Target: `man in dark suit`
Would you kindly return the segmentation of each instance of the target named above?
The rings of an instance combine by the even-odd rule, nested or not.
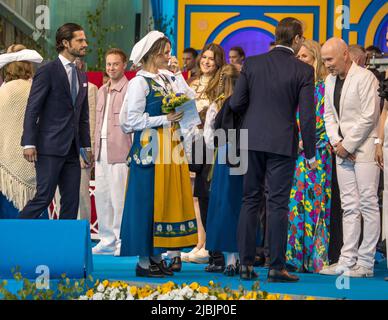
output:
[[[60,219],[76,219],[78,214],[80,181],[80,149],[83,148],[82,154],[87,154],[88,159],[92,159],[90,149],[91,145],[89,128],[88,85],[86,74],[79,71],[76,67],[74,62],[76,58],[85,56],[87,45],[85,34],[81,26],[69,23],[59,28],[56,35],[56,46],[59,57],[55,60],[45,65],[38,70],[34,78],[26,110],[24,124],[24,130],[21,143],[24,148],[24,158],[30,162],[35,162],[37,185],[37,191],[35,196],[20,213],[20,219],[37,219],[51,203],[58,185],[61,196],[61,206]]]
[[[296,276],[289,274],[285,267],[285,256],[287,241],[289,200],[298,149],[298,130],[296,115],[298,107],[300,112],[300,127],[309,168],[316,168],[315,155],[315,131],[314,84],[314,68],[298,60],[295,56],[304,41],[302,23],[294,18],[284,18],[276,28],[276,47],[268,53],[248,58],[245,63],[231,100],[231,107],[234,112],[245,114],[242,129],[248,129],[248,171],[244,178],[244,194],[238,229],[238,241],[241,264],[240,277],[245,280],[252,280],[258,277],[253,268],[255,259],[256,231],[258,223],[258,214],[264,190],[265,179],[268,191],[268,236],[270,256],[270,266],[267,281],[276,282],[294,282],[299,280]]]

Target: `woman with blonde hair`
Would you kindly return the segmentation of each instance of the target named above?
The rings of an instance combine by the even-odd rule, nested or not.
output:
[[[19,212],[34,195],[35,191],[35,172],[34,165],[25,161],[23,155],[23,150],[20,146],[20,140],[22,135],[24,116],[32,83],[32,79],[34,71],[32,62],[41,62],[43,59],[35,50],[27,50],[25,46],[16,44],[9,47],[6,54],[0,55],[0,68],[3,72],[4,82],[0,89],[0,196],[0,218],[16,218]]]
[[[329,265],[328,253],[329,245],[329,233],[331,197],[332,163],[332,151],[326,131],[324,120],[324,80],[327,75],[327,71],[322,61],[319,43],[306,39],[297,56],[300,60],[315,67],[315,93],[316,125],[316,153],[317,167],[309,169],[307,165],[303,149],[303,142],[300,135],[299,155],[296,164],[293,186],[291,192],[289,208],[289,225],[287,251],[286,255],[288,268],[292,271],[317,273],[324,267]]]
[[[217,99],[221,69],[226,63],[225,53],[222,47],[217,44],[211,43],[204,46],[197,61],[197,69],[200,71],[198,77],[191,82],[190,86],[195,92],[195,97],[196,105],[202,121],[202,126],[204,125],[207,112],[212,102]],[[224,265],[223,255],[218,252],[211,252],[209,257],[209,252],[205,249],[206,235],[206,219],[208,210],[210,182],[208,178],[211,165],[206,164],[206,159],[203,158],[201,164],[190,164],[190,170],[196,174],[194,184],[194,197],[198,199],[199,209],[200,213],[197,217],[199,227],[203,226],[203,230],[199,234],[200,241],[197,245],[190,253],[182,254],[182,260],[198,263],[211,263],[215,261],[215,264],[222,266]],[[196,143],[204,138],[197,135],[196,139]],[[192,152],[192,160],[195,161],[196,156]],[[206,149],[203,147],[203,155],[207,154]]]

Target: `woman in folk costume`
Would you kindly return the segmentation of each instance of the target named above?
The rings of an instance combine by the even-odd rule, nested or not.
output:
[[[328,256],[329,246],[329,232],[331,200],[332,156],[332,151],[326,131],[324,119],[324,104],[325,86],[324,82],[327,72],[321,57],[320,45],[316,41],[306,40],[298,54],[299,59],[315,67],[315,105],[313,106],[316,110],[316,158],[318,167],[310,170],[306,167],[306,161],[303,149],[303,141],[300,142],[300,154],[297,160],[293,186],[291,192],[289,208],[289,219],[288,242],[286,256],[288,268],[297,272],[313,272],[318,273],[321,269],[329,264]]]
[[[28,50],[22,45],[12,45],[8,49],[6,54],[0,55],[0,67],[3,71],[4,79],[4,83],[0,88],[0,200],[0,218],[16,218],[19,212],[35,194],[35,172],[34,165],[24,160],[23,153],[23,149],[20,145],[20,140],[23,129],[24,116],[31,87],[33,74],[33,67],[32,62],[41,63],[43,59],[35,50]]]
[[[207,216],[207,234],[206,249],[212,252],[224,252],[226,255],[226,269],[212,265],[208,266],[208,270],[214,272],[223,272],[228,276],[233,276],[238,273],[237,229],[242,202],[243,190],[243,175],[231,175],[231,167],[226,163],[227,157],[227,150],[231,147],[229,143],[222,144],[219,140],[216,152],[217,156],[214,165],[211,185],[209,206]],[[207,113],[204,129],[204,136],[206,144],[208,148],[215,148],[214,144],[215,130],[215,119],[221,109],[228,108],[229,97],[231,96],[236,82],[239,76],[239,71],[234,65],[226,65],[221,70],[219,85],[219,92],[220,98],[215,102],[211,104]]]
[[[188,165],[184,153],[184,149],[178,135],[175,134],[175,124],[183,117],[181,113],[162,114],[162,101],[165,96],[171,93],[184,93],[193,99],[194,95],[179,72],[174,75],[167,71],[170,60],[172,68],[176,69],[177,61],[170,56],[171,46],[170,41],[161,32],[153,31],[134,46],[130,59],[136,64],[142,63],[142,69],[138,72],[136,77],[129,82],[126,96],[120,116],[120,121],[123,131],[127,133],[134,132],[133,144],[128,157],[129,167],[129,172],[121,231],[122,244],[121,251],[121,256],[139,256],[139,262],[136,268],[136,276],[161,277],[174,275],[161,258],[161,253],[167,250],[179,250],[183,248],[194,246],[197,242],[197,228]],[[178,155],[183,161],[176,161]]]
[[[209,43],[203,48],[201,53],[197,62],[199,73],[198,78],[192,81],[190,86],[195,92],[196,107],[204,124],[206,118],[206,114],[212,101],[216,100],[218,92],[221,69],[226,63],[225,54],[222,47],[213,43]],[[198,223],[204,227],[206,232],[206,225],[209,197],[210,182],[208,178],[211,165],[206,163],[206,159],[202,159],[203,161],[201,165],[193,164],[189,167],[196,175],[194,185],[194,197],[198,198],[198,202],[201,215],[197,217]],[[209,263],[209,265],[216,265],[220,267],[224,267],[224,258],[221,252],[208,252],[205,248],[206,233],[205,233],[201,242],[190,252],[186,254],[182,254],[182,260],[187,262],[204,263]],[[202,135],[196,133],[196,141],[203,139]],[[195,156],[193,153],[192,158],[194,163]],[[207,153],[204,148],[203,155]]]

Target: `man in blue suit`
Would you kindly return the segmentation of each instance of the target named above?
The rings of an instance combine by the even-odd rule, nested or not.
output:
[[[79,71],[76,67],[74,62],[77,57],[82,57],[86,55],[87,44],[85,34],[81,26],[72,23],[68,23],[59,28],[56,35],[56,47],[59,57],[55,60],[39,68],[34,78],[26,110],[24,122],[24,130],[21,143],[24,148],[24,158],[30,162],[35,162],[37,185],[37,191],[35,196],[21,212],[19,218],[24,219],[37,219],[50,204],[58,186],[61,196],[61,206],[60,219],[76,219],[78,214],[80,181],[80,149],[87,158],[92,159],[90,149],[91,145],[89,128],[88,85],[86,74]]]
[[[267,215],[270,262],[268,280],[274,282],[294,282],[299,280],[296,276],[289,274],[286,269],[285,262],[288,222],[288,206],[298,148],[298,128],[296,118],[296,113],[299,106],[301,133],[306,157],[310,168],[315,168],[315,125],[316,127],[314,100],[314,68],[298,60],[295,56],[304,41],[302,23],[295,18],[284,18],[276,28],[276,47],[268,53],[248,58],[245,63],[231,100],[231,108],[235,112],[244,114],[242,129],[248,129],[248,171],[244,178],[244,194],[238,229],[238,241],[241,264],[240,277],[245,280],[252,280],[258,277],[253,268],[255,258],[256,230],[259,210],[263,197],[265,180],[268,191]]]

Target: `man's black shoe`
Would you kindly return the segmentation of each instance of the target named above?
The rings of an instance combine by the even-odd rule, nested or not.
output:
[[[282,270],[270,269],[268,275],[268,282],[295,282],[299,281],[299,278],[297,276],[287,273],[289,272],[285,269]]]

